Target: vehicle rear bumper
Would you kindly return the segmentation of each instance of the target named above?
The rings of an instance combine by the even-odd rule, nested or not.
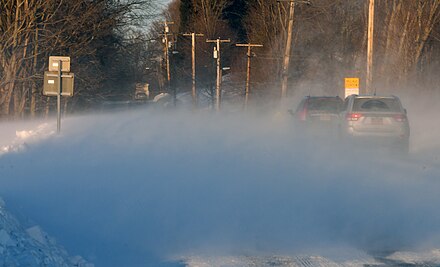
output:
[[[400,129],[393,131],[379,131],[381,130],[373,131],[359,131],[352,127],[348,127],[345,133],[349,136],[359,138],[372,138],[379,139],[377,138],[389,139],[393,139],[402,140],[409,139],[409,130],[404,129]]]

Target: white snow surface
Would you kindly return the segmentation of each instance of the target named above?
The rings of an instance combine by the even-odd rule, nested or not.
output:
[[[50,129],[49,123],[41,123],[34,127],[35,122],[25,126],[28,129],[19,130],[15,130],[15,136],[11,135],[11,127],[19,125],[23,128],[23,124],[14,123],[8,127],[10,129],[5,129],[5,127],[2,127],[2,133],[0,143],[0,155],[10,152],[16,152],[21,150],[25,148],[29,144],[34,143],[47,138],[53,135],[55,131]]]
[[[45,233],[41,229],[39,226],[34,226],[26,230],[22,226],[13,215],[8,212],[3,201],[1,201],[0,210],[0,266],[8,267],[11,266],[24,266],[35,267],[39,266],[56,267],[94,267],[94,265],[89,263],[79,256],[74,257],[70,257],[67,252]]]
[[[399,262],[407,264],[419,265],[430,266],[428,265],[435,266],[439,266],[440,264],[440,250],[438,249],[433,249],[435,250],[425,251],[416,251],[418,252],[410,251],[399,251],[392,254],[387,257],[387,258],[396,262]]]
[[[432,123],[440,113],[436,108],[427,113],[423,106],[407,104],[412,128],[411,153],[407,156],[398,156],[383,150],[369,147],[353,149],[324,135],[302,138],[296,135],[288,116],[272,111],[243,114],[217,114],[202,112],[155,110],[147,108],[133,111],[63,118],[61,135],[54,135],[54,122],[0,123],[1,146],[5,148],[0,156],[0,193],[17,219],[12,222],[17,231],[8,230],[11,223],[2,220],[0,226],[0,256],[13,251],[7,248],[19,242],[51,247],[54,241],[41,242],[41,238],[51,235],[72,255],[82,255],[84,259],[98,267],[127,266],[190,266],[337,266],[386,265],[386,261],[402,263],[426,262],[440,264],[437,256],[440,245],[440,215],[437,210],[440,199],[440,126]],[[335,247],[348,249],[349,253],[328,253]],[[20,233],[21,239],[13,238],[11,233]],[[73,259],[62,253],[64,262]],[[43,251],[51,255],[52,248]]]
[[[332,248],[332,253],[326,252],[326,257],[318,255],[298,255],[294,256],[268,255],[257,255],[227,256],[191,256],[186,258],[185,261],[188,267],[220,267],[224,266],[243,267],[255,266],[264,267],[272,267],[276,266],[283,267],[313,267],[350,267],[377,266],[382,264],[365,253],[355,249],[346,247],[344,248]],[[349,256],[346,258],[340,256],[342,255]]]

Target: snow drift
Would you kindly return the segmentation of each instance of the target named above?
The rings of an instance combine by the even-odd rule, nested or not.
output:
[[[64,122],[61,136],[52,136],[27,146],[26,151],[7,153],[0,157],[0,193],[23,220],[31,218],[48,231],[72,253],[81,255],[98,266],[158,266],[168,259],[183,258],[187,255],[220,254],[228,255],[317,253],[330,247],[350,247],[370,253],[404,250],[433,249],[440,247],[440,216],[437,211],[440,198],[440,162],[438,156],[440,144],[429,146],[422,141],[429,136],[432,141],[440,133],[439,129],[431,127],[428,133],[415,130],[412,141],[413,151],[408,157],[396,157],[380,150],[355,151],[324,136],[309,138],[297,138],[288,118],[282,112],[278,117],[262,112],[247,115],[157,111],[140,109],[135,111],[67,118]]]

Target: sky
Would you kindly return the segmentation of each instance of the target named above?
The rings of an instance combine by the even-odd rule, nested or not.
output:
[[[164,7],[165,8],[168,4],[172,2],[172,0],[156,0],[156,1],[159,5]]]
[[[440,247],[440,215],[438,211],[440,183],[440,126],[432,124],[439,112],[438,108],[420,99],[404,102],[408,110],[412,129],[411,152],[408,156],[400,156],[378,147],[351,147],[326,135],[301,136],[296,132],[286,111],[268,110],[245,114],[179,111],[145,108],[122,112],[92,114],[63,118],[61,135],[55,135],[55,120],[0,123],[1,144],[22,144],[16,151],[0,155],[0,195],[14,214],[27,226],[38,224],[72,255],[80,255],[97,266],[158,266],[191,255],[250,255],[315,253],[336,247],[347,247],[370,253],[381,251],[433,249]]]

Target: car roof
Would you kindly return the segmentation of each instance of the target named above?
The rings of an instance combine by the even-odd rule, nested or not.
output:
[[[397,96],[393,95],[384,96],[370,95],[351,95],[346,98],[350,97],[358,99],[400,99]]]
[[[333,99],[337,98],[335,99],[340,99],[340,97],[338,96],[306,96],[303,98],[308,99],[313,99],[324,98]]]

